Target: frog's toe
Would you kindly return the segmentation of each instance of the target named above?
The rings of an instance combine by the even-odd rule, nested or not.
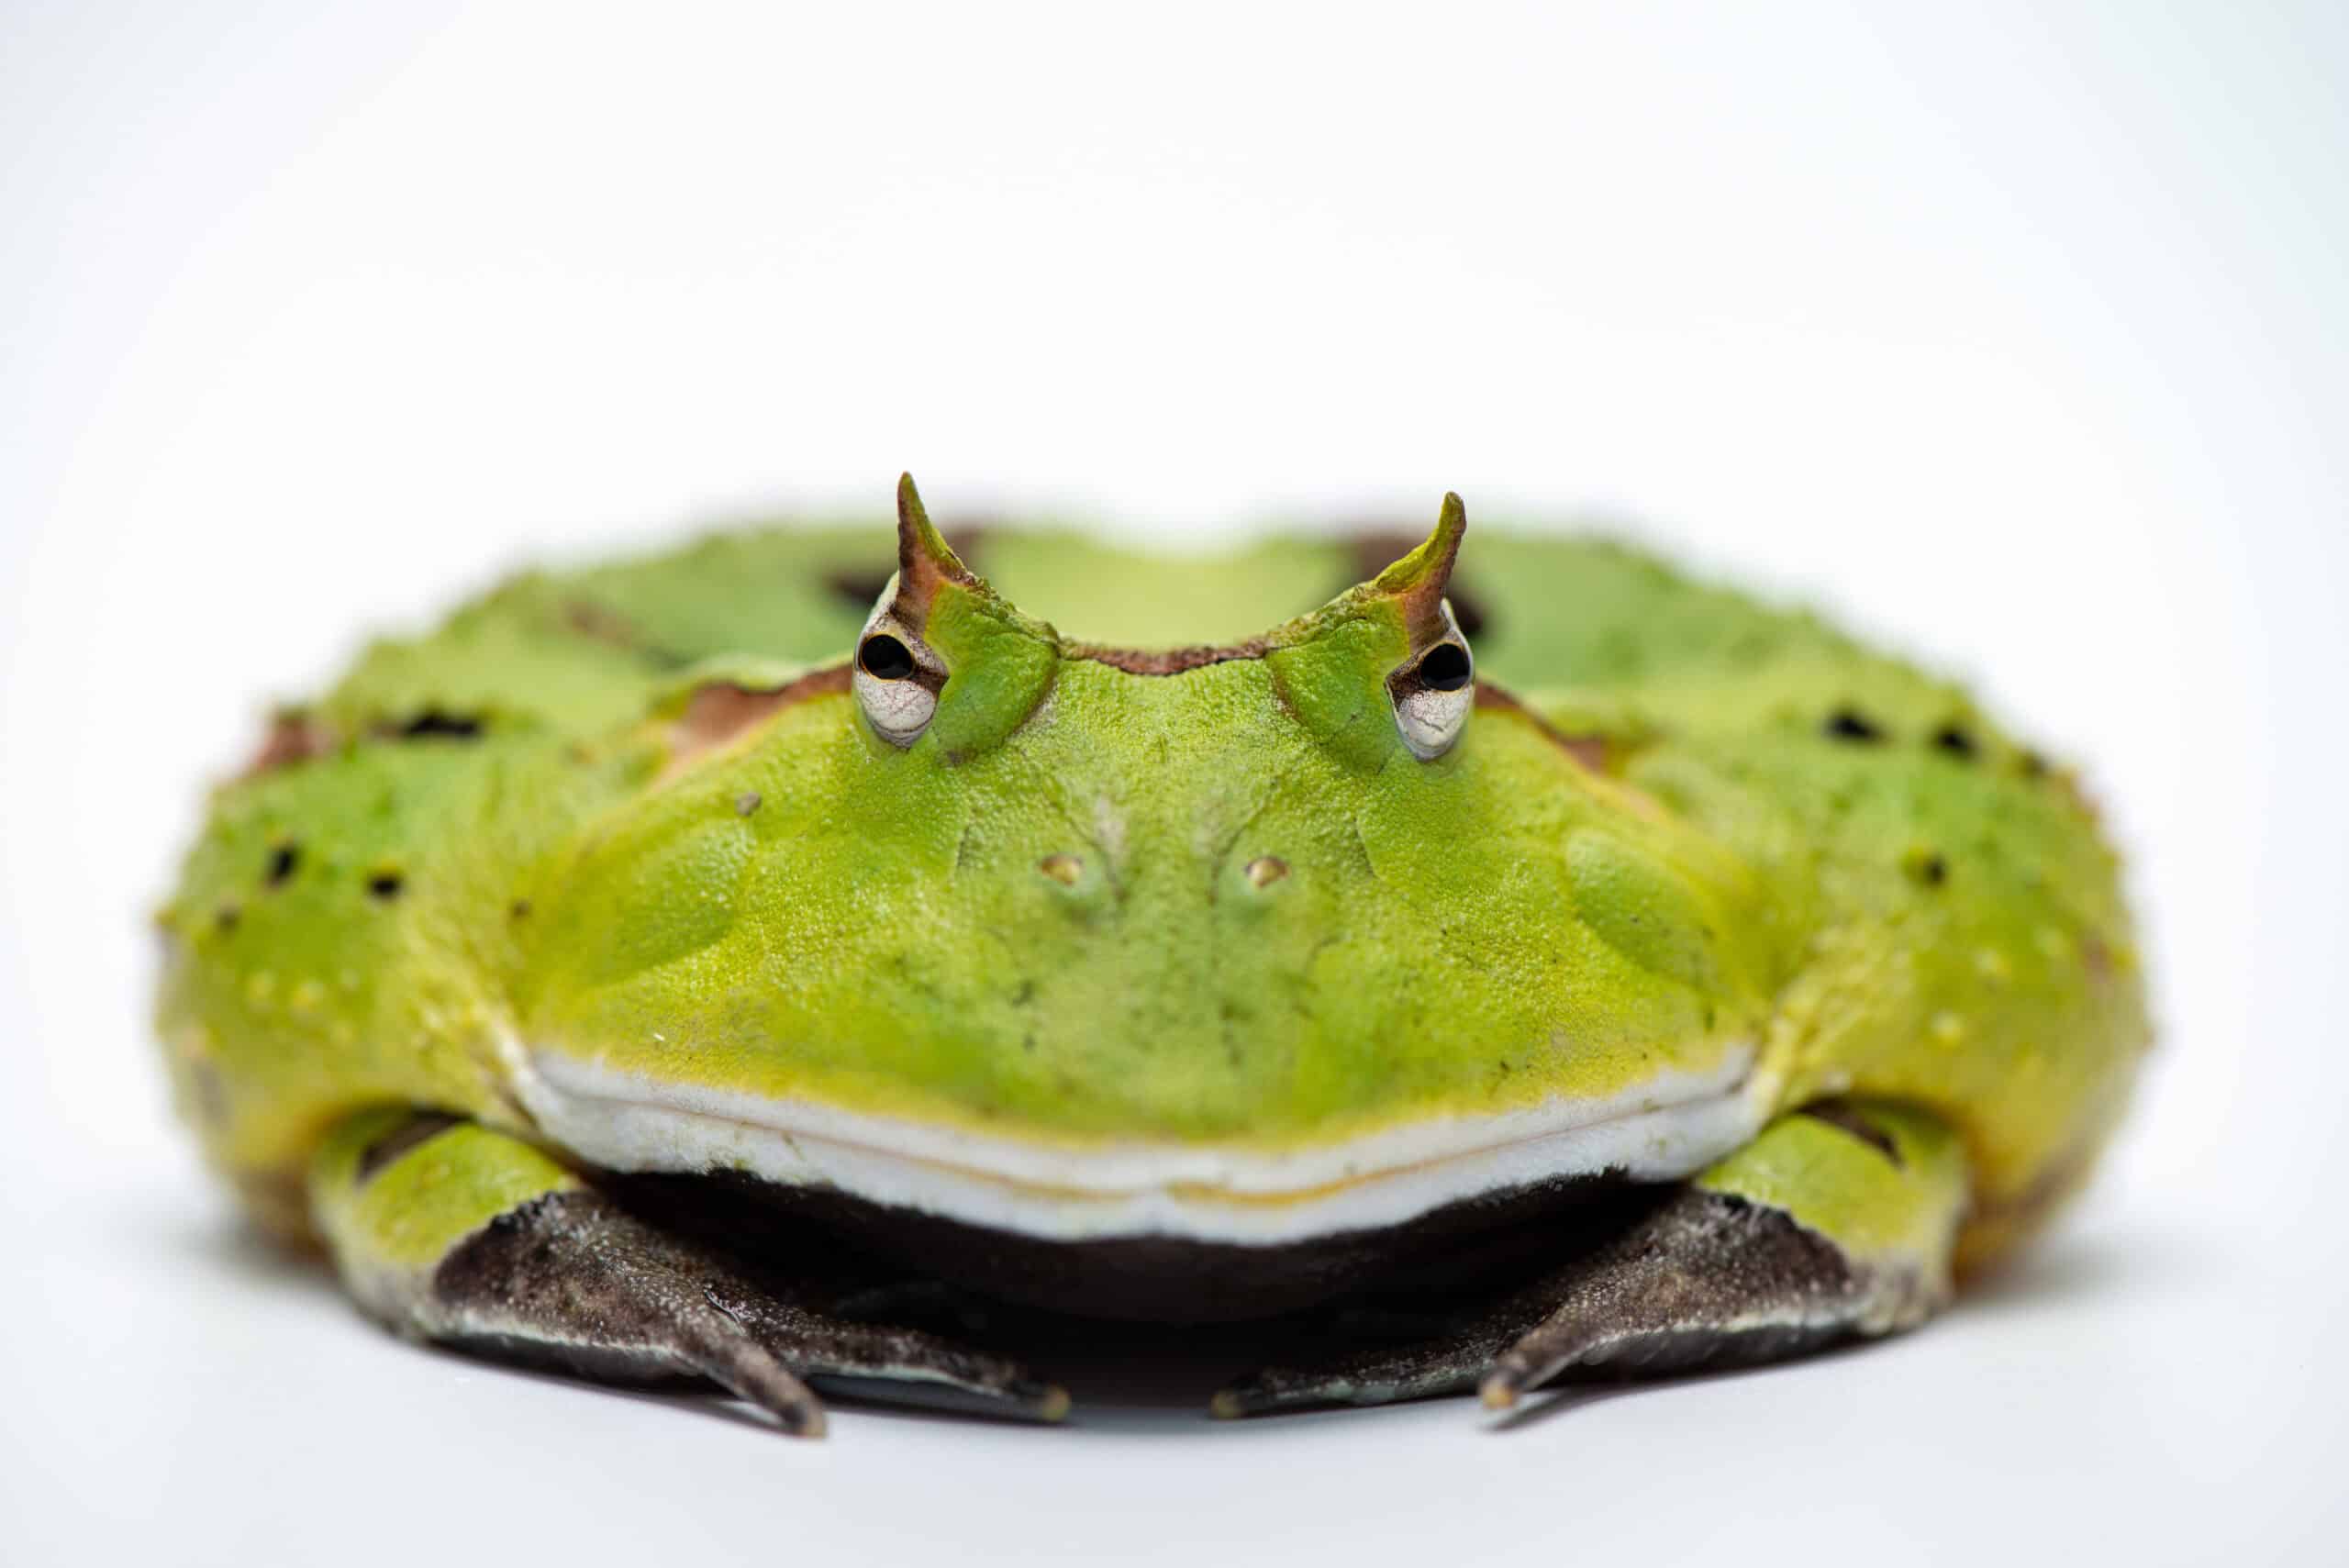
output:
[[[382,1111],[355,1118],[328,1140],[312,1170],[311,1201],[348,1290],[363,1307],[404,1334],[497,1359],[551,1367],[616,1385],[703,1378],[768,1411],[792,1435],[821,1435],[825,1411],[803,1379],[840,1379],[853,1393],[880,1385],[947,1396],[941,1401],[1049,1420],[1066,1413],[1068,1396],[1003,1359],[963,1349],[924,1332],[839,1316],[782,1277],[757,1277],[706,1247],[647,1224],[526,1142],[477,1125],[431,1114]]]
[[[803,1374],[849,1396],[941,1405],[1052,1422],[1066,1417],[1071,1398],[1062,1387],[1036,1379],[1018,1362],[953,1343],[930,1332],[845,1317],[808,1302],[796,1300],[781,1289],[730,1278],[712,1284],[712,1298]]]
[[[826,1425],[821,1404],[774,1346],[728,1299],[726,1272],[692,1250],[639,1223],[589,1188],[546,1193],[500,1215],[446,1254],[407,1305],[406,1326],[435,1340],[503,1359],[552,1365],[593,1378],[626,1384],[698,1375],[768,1412],[793,1436],[821,1436]]]
[[[1471,1337],[1455,1340],[1438,1338],[1401,1350],[1338,1355],[1324,1362],[1267,1367],[1216,1394],[1210,1403],[1210,1413],[1223,1418],[1342,1405],[1370,1406],[1464,1392],[1474,1387],[1499,1345],[1488,1338]]]
[[[1478,1387],[1487,1407],[1507,1409],[1531,1390],[1577,1367],[1632,1374],[1771,1362],[1854,1338],[1876,1337],[1915,1326],[1947,1299],[1954,1240],[1967,1197],[1966,1170],[1957,1140],[1944,1125],[1921,1112],[1887,1105],[1834,1102],[1781,1118],[1752,1142],[1702,1173],[1620,1240],[1550,1281],[1553,1307],[1496,1358]]]
[[[1320,1354],[1304,1363],[1265,1371],[1216,1396],[1214,1412],[1232,1416],[1314,1405],[1377,1403],[1477,1389],[1488,1407],[1505,1408],[1551,1379],[1578,1372],[1632,1375],[1783,1359],[1845,1339],[1886,1334],[1920,1322],[1947,1295],[1950,1250],[1967,1191],[1962,1157],[1949,1131],[1919,1113],[1885,1106],[1838,1106],[1781,1118],[1751,1144],[1677,1190],[1609,1242],[1547,1271],[1408,1343],[1360,1350],[1325,1340]]]

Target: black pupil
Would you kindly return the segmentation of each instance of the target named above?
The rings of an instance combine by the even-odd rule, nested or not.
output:
[[[892,636],[881,634],[867,639],[861,647],[859,661],[863,670],[877,679],[893,681],[905,679],[914,673],[915,663],[910,651],[903,642]]]
[[[1467,685],[1471,678],[1471,663],[1467,652],[1456,644],[1445,643],[1438,646],[1425,656],[1419,666],[1419,677],[1427,688],[1441,692],[1457,691]]]

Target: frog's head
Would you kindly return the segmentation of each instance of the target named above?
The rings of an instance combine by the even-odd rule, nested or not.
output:
[[[1397,1221],[1457,1198],[1587,1172],[1681,1175],[1748,1137],[1761,1114],[1751,1070],[1765,983],[1752,884],[1652,800],[1593,770],[1524,704],[1482,683],[1443,595],[1465,522],[1456,496],[1420,548],[1319,609],[1239,645],[1150,652],[1066,639],[976,580],[932,528],[908,482],[901,488],[897,571],[843,662],[809,673],[703,679],[665,708],[658,776],[544,875],[541,929],[525,965],[517,1075],[523,1103],[555,1136],[590,1158],[630,1169],[737,1168],[1048,1237],[1157,1234],[1259,1243]]]

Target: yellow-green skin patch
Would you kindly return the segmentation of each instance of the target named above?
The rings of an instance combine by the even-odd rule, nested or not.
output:
[[[1075,1147],[1141,1140],[1282,1150],[1442,1118],[1613,1095],[1665,1069],[1708,1073],[1747,1048],[1776,1107],[1842,1095],[1918,1106],[1954,1131],[1975,1186],[1977,1252],[2076,1177],[2121,1106],[2147,1035],[2133,939],[2112,861],[2075,787],[2002,736],[1958,691],[1841,637],[1604,544],[1477,535],[1452,584],[1486,623],[1473,642],[1488,695],[1449,754],[1420,762],[1397,735],[1384,680],[1411,648],[1392,601],[1362,590],[1262,635],[1359,573],[1341,544],[1282,540],[1234,559],[1162,562],[1057,536],[986,535],[967,553],[995,589],[948,584],[925,633],[952,672],[929,731],[902,750],[874,735],[841,681],[818,680],[720,745],[682,738],[694,692],[713,683],[766,691],[847,658],[869,604],[842,587],[886,575],[889,535],[872,528],[732,534],[646,562],[518,579],[419,640],[380,644],[305,717],[306,755],[224,786],[162,920],[171,946],[160,1020],[184,1105],[216,1160],[261,1195],[293,1178],[336,1120],[370,1104],[436,1106],[529,1133],[508,1077],[517,1041],[652,1077]],[[1252,636],[1250,655],[1148,675],[1087,657],[1080,641],[1155,648]]]

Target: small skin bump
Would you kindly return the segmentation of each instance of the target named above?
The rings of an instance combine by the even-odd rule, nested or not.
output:
[[[1938,1043],[1946,1046],[1954,1046],[1964,1039],[1965,1032],[1965,1021],[1957,1013],[1943,1010],[1935,1016],[1930,1026],[1932,1035]]]
[[[1285,861],[1274,856],[1262,856],[1249,862],[1244,869],[1244,874],[1251,886],[1261,890],[1288,876],[1290,869]]]
[[[1038,871],[1047,878],[1064,886],[1074,886],[1083,876],[1084,863],[1081,858],[1070,854],[1055,853],[1045,857],[1038,862]]]

